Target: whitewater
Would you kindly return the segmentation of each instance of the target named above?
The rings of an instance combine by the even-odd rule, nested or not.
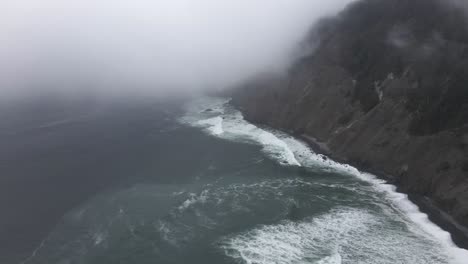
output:
[[[379,264],[468,264],[468,251],[456,246],[448,233],[433,223],[404,194],[396,192],[395,187],[372,175],[314,152],[302,141],[282,132],[248,123],[243,117],[242,113],[233,107],[227,98],[203,97],[187,103],[181,114],[174,115],[162,129],[150,130],[142,145],[153,151],[139,169],[130,175],[122,186],[100,193],[66,214],[55,228],[22,264],[101,264],[130,263],[147,264],[154,263],[207,264],[241,263],[250,264],[344,264],[348,263]]]
[[[308,147],[306,143],[282,132],[264,128],[260,128],[244,120],[242,113],[231,106],[228,99],[223,98],[205,97],[192,102],[187,108],[187,114],[181,121],[194,126],[200,127],[210,134],[228,140],[243,141],[261,145],[264,153],[284,165],[297,166],[333,171],[349,175],[370,184],[375,192],[382,193],[392,207],[396,210],[395,218],[404,222],[413,234],[429,240],[442,248],[441,254],[446,254],[448,262],[460,264],[468,262],[468,251],[457,247],[452,240],[450,234],[431,222],[426,214],[421,212],[418,207],[409,200],[407,195],[397,192],[395,186],[387,183],[371,174],[363,172],[349,165],[336,162],[320,154],[316,154]],[[310,263],[305,260],[307,254],[312,254],[313,250],[309,247],[314,244],[321,243],[317,237],[330,239],[327,235],[335,236],[333,254],[316,263],[342,263],[342,254],[352,254],[348,252],[339,253],[346,247],[356,252],[370,250],[374,252],[384,250],[386,238],[379,236],[379,240],[371,239],[364,244],[351,245],[357,237],[343,237],[343,233],[349,234],[353,230],[361,232],[369,229],[376,220],[374,216],[365,211],[349,210],[341,209],[315,219],[300,223],[287,222],[274,226],[263,226],[230,239],[222,246],[235,258],[239,258],[248,263]],[[380,253],[381,259],[373,258],[374,263],[393,263],[401,261],[406,257],[411,259],[410,263],[430,263],[429,259],[423,261],[418,257],[412,256],[411,249],[405,248],[406,241],[402,239],[401,243],[402,247],[393,252],[386,250],[394,256]],[[369,236],[378,234],[367,231]],[[398,234],[384,234],[394,236]],[[386,212],[391,214],[395,212]]]

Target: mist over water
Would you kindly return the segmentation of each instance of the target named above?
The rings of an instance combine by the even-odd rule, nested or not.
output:
[[[312,48],[299,45],[314,24],[322,17],[336,14],[353,0],[134,0],[68,1],[52,0],[5,0],[0,5],[0,168],[0,263],[13,264],[218,263],[272,264],[327,263],[427,263],[462,264],[468,257],[468,252],[455,246],[449,234],[432,223],[406,196],[395,191],[395,187],[347,165],[341,164],[313,152],[302,142],[284,133],[249,123],[225,98],[202,97],[180,106],[179,97],[227,89],[257,74],[284,71],[298,55],[313,52]],[[405,35],[399,31],[389,35],[389,41],[398,46]]]
[[[319,18],[336,13],[352,0],[287,0],[269,1],[265,0],[241,1],[189,0],[155,1],[137,0],[66,1],[51,0],[3,0],[0,7],[0,96],[31,96],[47,93],[70,96],[88,94],[109,96],[116,95],[160,95],[186,93],[203,90],[218,89],[232,85],[256,73],[284,69],[294,57],[299,43]]]

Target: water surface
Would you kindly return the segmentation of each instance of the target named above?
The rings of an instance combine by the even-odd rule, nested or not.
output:
[[[125,171],[126,185],[102,192],[68,212],[54,229],[22,263],[41,264],[185,263],[358,263],[464,263],[468,258],[467,252],[454,246],[448,234],[430,222],[405,196],[394,191],[394,187],[352,167],[334,162],[309,150],[304,143],[280,132],[255,126],[245,121],[240,112],[232,108],[225,98],[201,98],[188,104],[183,114],[169,116],[164,126],[155,128],[142,139],[129,134],[128,141],[146,142],[158,150],[147,152],[139,169],[132,165],[132,171]]]

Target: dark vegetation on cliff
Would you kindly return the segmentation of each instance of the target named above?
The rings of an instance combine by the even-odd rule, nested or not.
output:
[[[403,90],[407,108],[413,115],[410,131],[416,134],[430,134],[443,130],[458,127],[468,122],[468,23],[463,10],[441,1],[431,0],[369,0],[358,2],[350,7],[343,13],[341,19],[334,20],[333,31],[328,28],[328,33],[322,34],[324,46],[335,34],[341,48],[337,56],[341,64],[356,79],[356,86],[353,92],[353,99],[360,102],[364,111],[369,111],[378,104],[379,100],[375,85],[376,80],[384,80],[391,71],[395,76],[408,75],[411,83],[411,89]]]
[[[425,198],[457,221],[453,224],[468,227],[468,13],[457,6],[441,0],[361,0],[351,5],[335,18],[325,19],[315,27],[306,41],[313,42],[319,37],[320,41],[314,53],[300,58],[285,76],[265,75],[246,83],[233,94],[233,103],[242,109],[247,119],[293,132],[323,144],[334,156],[373,171],[391,176],[400,189],[411,194]]]

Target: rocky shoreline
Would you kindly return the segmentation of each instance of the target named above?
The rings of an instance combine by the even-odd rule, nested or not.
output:
[[[350,163],[344,159],[334,154],[327,148],[323,148],[323,143],[317,142],[316,140],[312,139],[306,135],[294,135],[301,139],[309,145],[309,146],[314,152],[325,155],[338,162],[348,164],[357,168],[362,171],[370,173],[387,182],[396,186],[398,192],[407,194],[410,201],[417,205],[421,211],[427,214],[430,220],[451,234],[453,240],[456,245],[462,248],[468,249],[468,228],[460,225],[449,215],[438,208],[434,204],[429,198],[418,194],[411,193],[407,193],[395,182],[396,178],[383,172],[370,168],[361,167],[363,165]]]
[[[377,175],[398,187],[398,191],[407,194],[433,221],[452,233],[454,241],[462,247],[468,248],[468,91],[468,29],[467,16],[457,8],[439,0],[361,0],[352,4],[337,17],[325,20],[316,26],[306,41],[318,43],[314,52],[297,60],[286,74],[264,74],[248,81],[231,92],[232,103],[244,113],[245,118],[251,122],[290,132],[308,142],[314,150],[325,153],[334,159]]]
[[[292,131],[283,131],[305,142],[316,153],[321,154],[337,162],[350,165],[362,171],[370,173],[385,181],[390,184],[397,186],[397,192],[407,194],[409,200],[419,207],[419,208],[423,213],[427,214],[429,219],[444,230],[450,233],[453,241],[457,246],[468,250],[468,228],[465,227],[456,222],[452,217],[440,209],[427,197],[414,193],[405,192],[398,184],[395,177],[369,167],[363,167],[363,165],[352,162],[330,151],[326,144],[318,141],[316,139],[304,134],[299,134]],[[246,120],[261,126],[267,124],[260,123],[245,117]],[[278,127],[274,127],[274,129],[283,130]]]

